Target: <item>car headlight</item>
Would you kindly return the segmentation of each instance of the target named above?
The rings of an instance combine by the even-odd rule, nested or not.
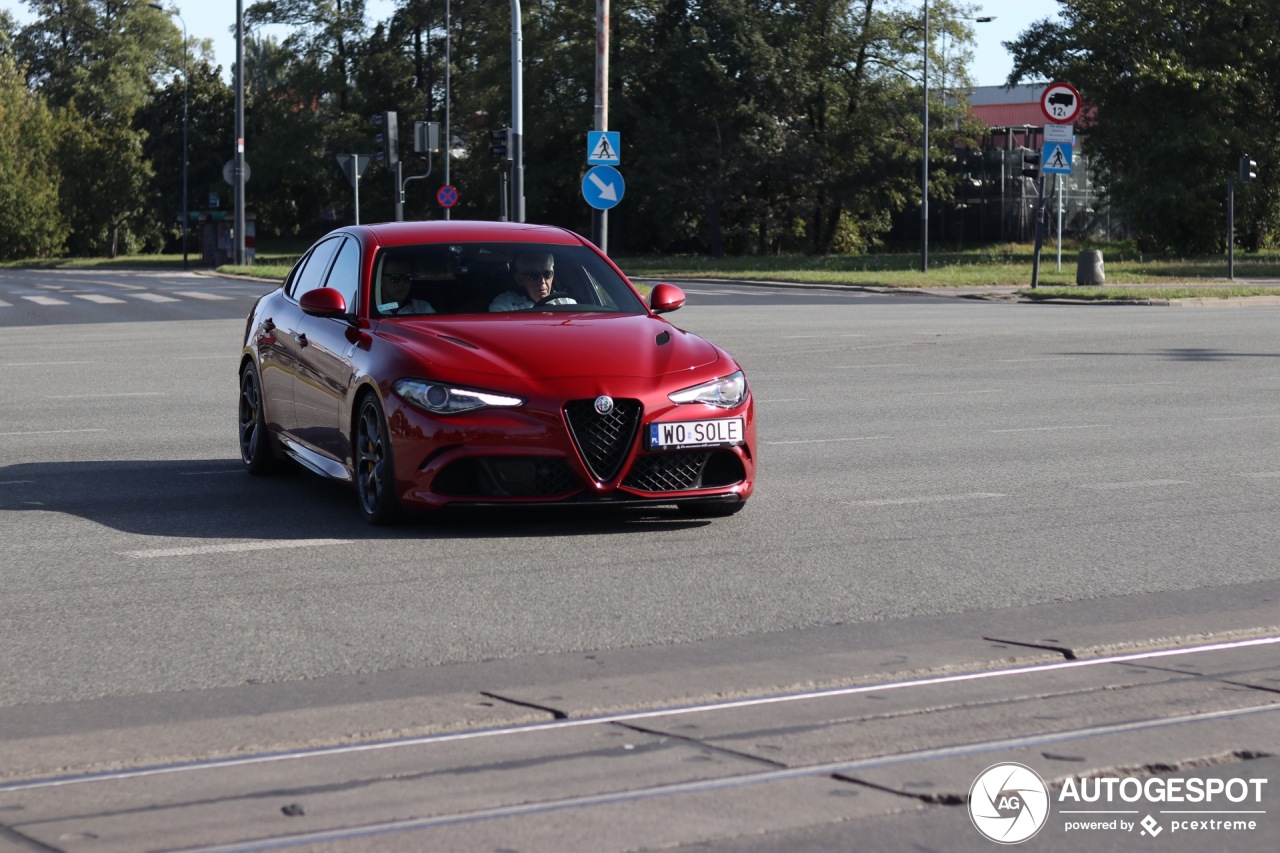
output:
[[[419,379],[400,379],[394,385],[394,389],[399,396],[415,406],[437,414],[454,414],[487,407],[519,407],[526,401],[521,398],[473,389],[465,388]]]
[[[731,375],[669,394],[669,399],[676,403],[702,403],[724,408],[732,408],[738,406],[744,400],[747,387],[744,372],[738,371]]]

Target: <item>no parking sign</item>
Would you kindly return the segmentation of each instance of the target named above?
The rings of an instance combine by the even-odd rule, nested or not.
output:
[[[458,203],[459,197],[456,187],[449,185],[444,185],[439,188],[436,195],[436,199],[440,206],[446,208],[451,208]]]

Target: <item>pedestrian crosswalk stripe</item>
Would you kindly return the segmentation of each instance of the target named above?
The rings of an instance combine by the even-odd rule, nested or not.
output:
[[[163,302],[173,302],[180,301],[175,298],[155,293],[145,292],[143,293],[133,293],[127,294],[133,297],[147,301],[158,303]]]
[[[42,296],[24,296],[23,298],[34,303],[45,306],[64,305],[70,304],[68,302],[50,297]]]
[[[94,294],[75,294],[78,298],[99,304],[123,304],[125,300],[102,294]]]
[[[232,298],[224,295],[200,291],[174,291],[175,295],[202,300],[228,300]]]
[[[1,300],[0,301],[0,307],[12,307],[12,304],[8,302]]]

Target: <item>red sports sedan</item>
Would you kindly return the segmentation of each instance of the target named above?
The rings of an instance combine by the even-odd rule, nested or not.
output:
[[[688,516],[723,516],[739,511],[753,492],[757,446],[753,399],[742,369],[726,352],[660,317],[684,304],[685,294],[670,283],[654,286],[648,303],[610,260],[584,238],[560,228],[513,223],[438,221],[347,227],[330,233],[307,250],[279,289],[262,296],[247,319],[240,365],[239,432],[243,464],[250,473],[264,474],[285,457],[322,476],[354,484],[362,512],[371,524],[390,523],[405,509],[522,504],[646,506],[673,505]]]

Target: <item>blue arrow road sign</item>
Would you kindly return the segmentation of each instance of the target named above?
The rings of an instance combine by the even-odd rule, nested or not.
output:
[[[1052,174],[1070,174],[1072,170],[1072,157],[1073,147],[1070,143],[1052,142],[1046,142],[1043,147],[1042,160],[1042,172]]]
[[[591,165],[620,165],[620,132],[592,131],[587,133],[587,163]]]
[[[614,207],[624,195],[625,185],[621,174],[611,166],[603,165],[594,167],[588,170],[582,181],[582,193],[588,204],[594,208],[604,210]]]

